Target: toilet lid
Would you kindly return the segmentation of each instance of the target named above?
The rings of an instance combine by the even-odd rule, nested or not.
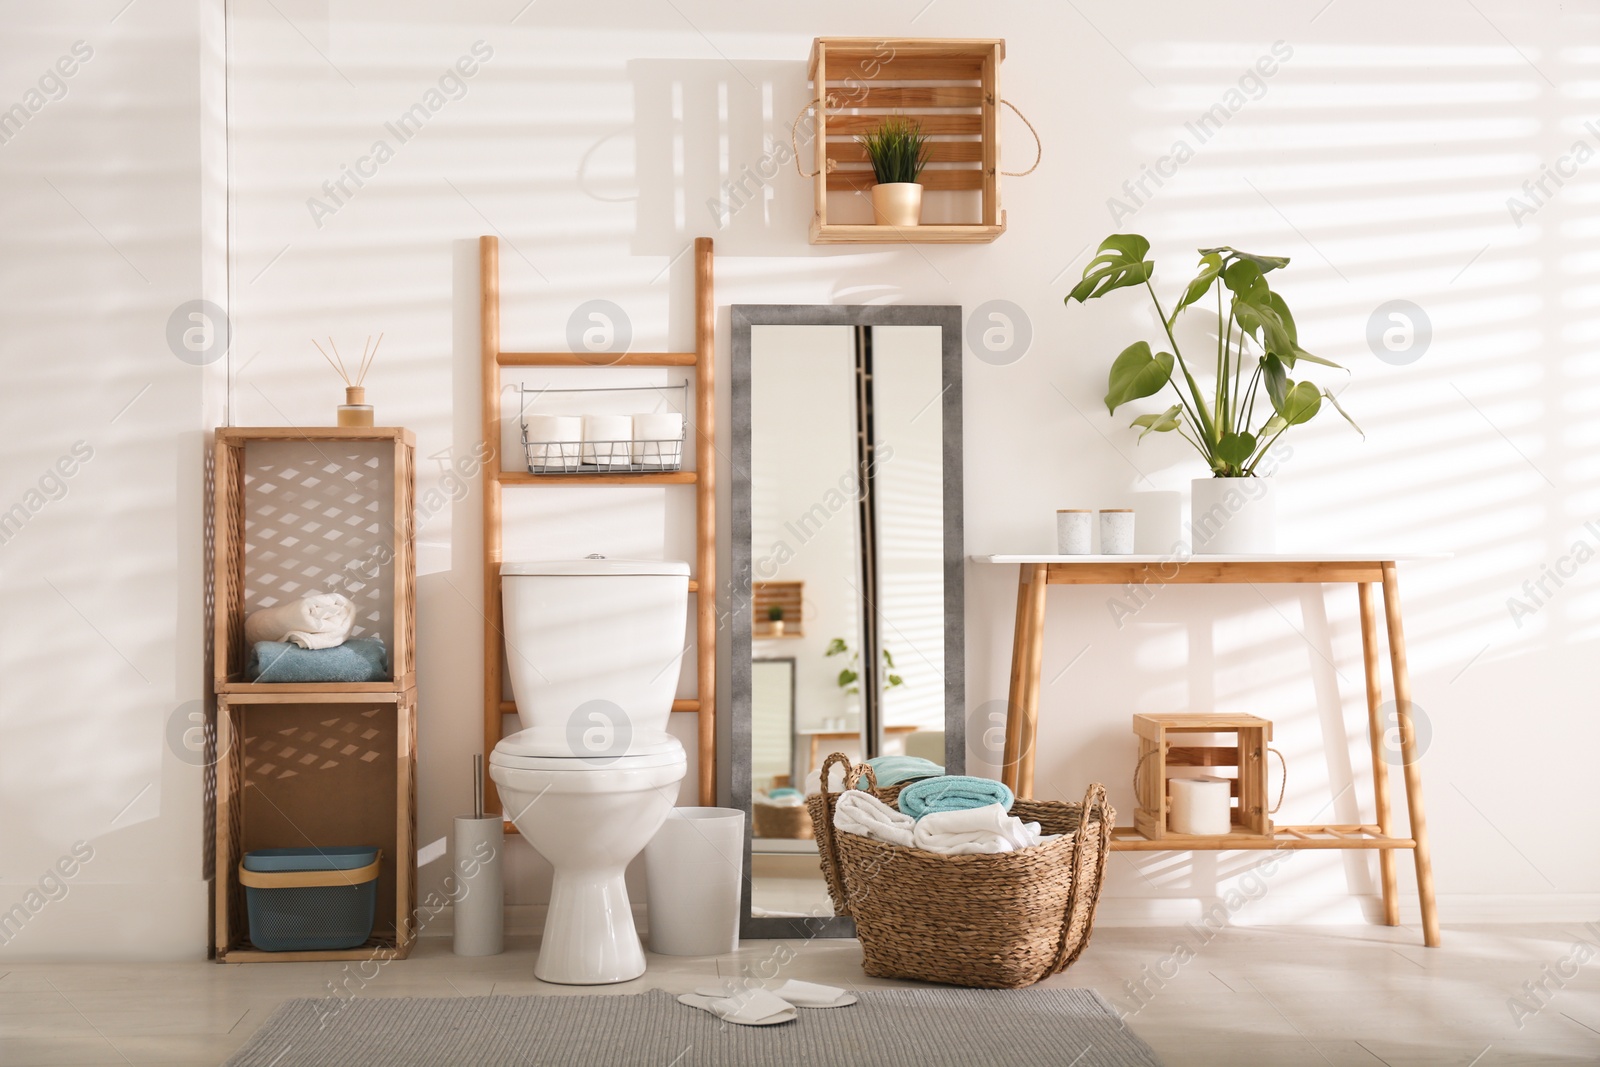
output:
[[[491,756],[491,762],[506,765],[520,759],[569,759],[575,762],[610,763],[618,760],[641,761],[649,757],[651,766],[685,757],[682,745],[677,738],[665,732],[638,731],[624,739],[601,737],[554,727],[535,727],[509,735],[497,744]]]

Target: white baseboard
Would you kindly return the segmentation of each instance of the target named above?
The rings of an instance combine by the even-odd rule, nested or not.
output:
[[[1375,895],[1287,895],[1275,891],[1229,910],[1227,900],[1194,898],[1102,897],[1097,907],[1095,922],[1106,927],[1179,927],[1225,913],[1231,926],[1327,925],[1379,925],[1382,920],[1382,899]],[[1441,920],[1446,925],[1486,925],[1600,922],[1600,893],[1584,894],[1447,894],[1437,899]],[[547,904],[507,905],[504,928],[507,935],[537,935],[542,931]],[[446,908],[421,931],[424,937],[453,935],[451,908]],[[1415,896],[1401,896],[1400,917],[1403,925],[1420,926],[1420,906]],[[646,910],[635,909],[635,922],[642,931],[648,927]]]
[[[71,882],[64,897],[46,901],[24,921],[14,918],[0,930],[0,962],[119,961],[158,962],[206,959],[209,951],[211,882],[198,880],[189,882],[155,883]],[[4,886],[5,909],[24,900],[32,886]]]

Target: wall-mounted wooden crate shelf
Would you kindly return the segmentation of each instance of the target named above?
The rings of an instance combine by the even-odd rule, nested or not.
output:
[[[752,636],[759,639],[799,638],[804,636],[803,581],[782,581],[752,582]],[[781,608],[783,613],[782,633],[776,633],[768,612],[774,607]]]
[[[219,963],[404,958],[415,934],[416,753],[414,495],[414,437],[404,428],[218,428],[214,448],[212,554],[214,692],[218,695],[215,746],[215,953]],[[383,849],[373,938],[354,950],[264,953],[249,943],[245,894],[236,874],[244,853],[258,848],[365,845]],[[244,677],[250,650],[244,636],[244,618],[251,610],[327,590],[345,593],[357,604],[357,636],[379,636],[390,652],[390,679],[356,683],[256,683]]]
[[[1006,48],[1002,39],[937,40],[882,38],[819,38],[814,41],[807,73],[813,87],[815,212],[810,229],[811,243],[989,243],[1005,231],[1005,216],[1000,204],[999,69]],[[870,161],[855,137],[873,130],[885,117],[898,114],[917,121],[930,139],[929,162],[919,182],[927,193],[976,193],[977,204],[970,221],[929,223],[905,228],[830,220],[829,192],[854,193],[864,199],[874,183]],[[925,196],[924,218],[931,213]]]

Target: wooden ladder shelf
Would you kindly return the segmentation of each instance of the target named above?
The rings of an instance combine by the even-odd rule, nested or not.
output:
[[[672,711],[698,714],[698,798],[702,807],[716,804],[715,688],[717,624],[715,601],[716,543],[714,381],[715,306],[713,300],[713,242],[709,237],[695,240],[695,350],[691,352],[633,352],[607,357],[602,365],[586,353],[501,351],[500,343],[499,241],[494,235],[480,238],[482,424],[485,441],[491,446],[483,464],[484,665],[484,751],[486,759],[504,735],[504,718],[517,710],[503,692],[505,647],[499,570],[503,559],[502,493],[509,486],[695,486],[696,562],[689,588],[696,596],[697,697],[673,701]],[[508,367],[694,367],[694,414],[688,421],[697,436],[697,470],[641,473],[532,474],[520,463],[517,470],[502,470],[501,370]],[[495,784],[485,777],[485,811],[503,812]],[[515,832],[515,826],[507,819],[506,832]]]

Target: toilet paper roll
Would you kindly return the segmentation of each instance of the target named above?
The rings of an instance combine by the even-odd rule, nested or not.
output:
[[[1229,779],[1216,777],[1176,777],[1168,779],[1170,803],[1168,830],[1175,834],[1198,835],[1226,835],[1231,829],[1231,791]]]
[[[572,470],[579,465],[584,423],[580,416],[531,414],[525,417],[530,466],[540,470]]]
[[[504,904],[501,859],[504,849],[503,816],[493,815],[480,818],[458,816],[454,821],[453,847],[456,885],[453,908],[454,934],[453,950],[456,955],[473,957],[500,954],[503,950],[503,922]]]
[[[631,416],[587,415],[583,417],[583,445],[582,458],[584,463],[597,465],[604,469],[626,470],[631,460],[630,445],[633,435],[633,420]]]
[[[635,414],[632,419],[632,458],[635,463],[650,468],[675,467],[681,464],[684,416],[678,412]]]

